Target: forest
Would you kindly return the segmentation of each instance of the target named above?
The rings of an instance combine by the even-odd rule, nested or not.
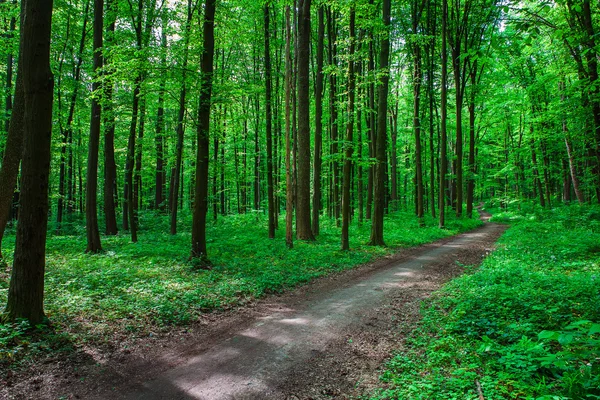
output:
[[[478,217],[492,213],[492,225],[511,225],[488,258],[458,264],[465,275],[443,286],[423,303],[420,320],[401,342],[410,350],[387,359],[379,386],[360,394],[376,398],[482,398],[589,399],[600,397],[600,287],[600,96],[598,28],[600,5],[585,0],[0,0],[0,302],[6,305],[0,319],[0,371],[23,371],[52,354],[68,355],[190,325],[214,312],[229,311],[394,254],[491,225]]]

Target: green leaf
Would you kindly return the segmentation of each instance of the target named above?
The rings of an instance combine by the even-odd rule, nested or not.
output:
[[[563,333],[558,336],[558,342],[562,345],[567,345],[573,342],[574,336],[574,334],[570,333]]]
[[[538,338],[543,340],[544,339],[554,339],[558,338],[559,334],[558,333],[553,331],[544,330],[538,334]]]

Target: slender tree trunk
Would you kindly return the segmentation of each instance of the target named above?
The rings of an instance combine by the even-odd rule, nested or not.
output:
[[[293,245],[293,186],[291,158],[292,147],[291,142],[291,127],[290,123],[292,88],[292,70],[291,47],[291,13],[290,6],[286,6],[286,34],[285,57],[285,147],[286,179],[286,246],[291,249]]]
[[[447,46],[447,30],[448,8],[447,0],[442,0],[442,49],[441,94],[441,119],[440,168],[439,197],[439,227],[443,229],[445,226],[446,187],[447,189],[446,181],[448,159],[447,158],[447,75],[448,77],[447,68],[448,61]]]
[[[214,48],[214,23],[216,0],[206,0],[204,12],[203,35],[203,47],[201,65],[201,74],[200,78],[201,86],[199,108],[198,112],[197,139],[198,144],[196,162],[195,198],[194,205],[192,231],[192,241],[191,258],[195,260],[196,266],[200,268],[210,268],[211,264],[207,257],[206,236],[206,222],[208,194],[209,148],[210,116],[213,72]]]
[[[141,75],[138,75],[135,80],[134,87],[133,97],[132,118],[130,128],[128,143],[126,164],[123,212],[124,229],[130,229],[133,243],[137,242],[137,217],[135,216],[134,197],[134,191],[133,184],[135,164],[136,144],[136,136],[139,102],[141,79]]]
[[[161,38],[161,65],[164,70],[160,80],[158,96],[158,105],[156,119],[156,130],[155,139],[156,157],[155,180],[155,192],[154,207],[158,210],[165,210],[164,187],[166,177],[165,172],[165,160],[164,147],[165,143],[164,128],[165,124],[164,117],[164,109],[166,86],[166,75],[167,65],[166,61],[167,45],[167,32],[166,32],[168,21],[166,14],[162,21]]]
[[[310,195],[310,129],[309,70],[310,56],[309,52],[311,32],[310,25],[310,12],[311,0],[299,0],[298,5],[298,73],[297,80],[298,132],[297,137],[298,153],[297,204],[297,239],[302,240],[315,240],[311,230]]]
[[[101,106],[100,98],[102,90],[100,79],[99,79],[103,65],[102,51],[103,45],[103,24],[104,0],[94,0],[93,41],[94,53],[93,57],[94,73],[95,79],[92,85],[91,116],[87,166],[86,189],[86,222],[87,244],[86,252],[95,253],[102,251],[98,223],[97,197],[98,171],[99,146],[101,127]]]
[[[348,79],[348,115],[346,131],[345,156],[343,174],[342,217],[342,227],[341,250],[349,250],[350,200],[351,175],[353,146],[354,112],[355,94],[354,58],[355,38],[355,10],[352,6],[350,10],[349,32],[349,36]]]
[[[469,146],[468,165],[466,211],[468,218],[472,218],[473,210],[474,193],[475,185],[475,97],[477,80],[476,82],[477,70],[477,60],[475,60],[472,65],[472,69],[470,73],[471,83],[471,88],[470,99],[468,107],[469,113]]]
[[[322,196],[321,185],[322,157],[322,125],[324,74],[323,75],[324,53],[324,37],[325,33],[324,10],[325,5],[320,5],[318,9],[318,28],[317,37],[316,60],[315,95],[315,126],[314,149],[313,191],[312,226],[313,235],[317,236],[320,232],[319,220],[320,216]]]
[[[188,0],[187,9],[187,18],[186,23],[182,65],[181,86],[179,97],[179,103],[176,132],[177,137],[176,148],[176,159],[175,170],[172,175],[172,179],[170,194],[170,233],[174,236],[177,232],[178,195],[180,186],[180,177],[182,169],[183,146],[184,138],[184,125],[186,105],[187,83],[186,81],[189,50],[189,36],[190,27],[193,15],[192,10],[192,0]]]
[[[540,205],[545,209],[546,204],[542,187],[541,179],[539,173],[537,162],[537,155],[535,149],[535,143],[533,137],[531,140],[531,149],[532,161],[533,169],[534,183],[537,187],[537,190],[539,195]],[[534,129],[532,124],[530,130],[532,135],[534,130]]]
[[[380,81],[378,99],[377,129],[376,150],[376,161],[374,185],[374,203],[370,244],[373,245],[385,245],[383,234],[383,227],[385,200],[385,184],[387,129],[387,105],[389,86],[389,64],[390,42],[389,36],[390,32],[386,32],[381,42],[380,57],[379,67],[380,69]],[[390,26],[391,0],[383,0],[383,21],[386,28]]]
[[[340,212],[339,177],[339,173],[340,169],[338,159],[339,148],[338,143],[339,139],[338,110],[336,102],[337,92],[337,77],[335,73],[329,73],[329,90],[330,138],[331,142],[330,149],[332,176],[330,195],[331,210],[332,214],[336,221],[336,225],[339,224]],[[328,42],[328,60],[331,68],[337,69],[337,35],[333,10],[329,6],[327,14]]]
[[[396,102],[395,109],[391,113],[390,119],[391,133],[391,170],[391,197],[392,207],[396,210],[399,208],[397,180],[398,180],[397,151],[398,129],[398,102]]]
[[[23,81],[22,65],[21,61],[18,65],[15,87],[15,95],[2,163],[0,170],[0,262],[2,259],[2,241],[7,223],[9,219],[19,172],[19,167],[23,154],[25,98],[24,94]]]
[[[46,235],[48,216],[48,187],[51,153],[52,109],[54,80],[50,67],[50,49],[51,21],[53,4],[52,0],[22,0],[22,14],[20,51],[25,99],[24,126],[24,148],[21,187],[21,209],[16,236],[15,252],[6,308],[6,316],[11,321],[21,318],[27,319],[34,326],[42,322],[45,317],[43,307]]]
[[[264,34],[265,56],[265,86],[266,130],[267,169],[267,190],[268,212],[268,237],[272,239],[275,238],[275,204],[274,193],[273,170],[273,150],[272,127],[272,75],[271,66],[270,43],[270,8],[267,2],[263,7],[264,15]]]
[[[117,201],[115,198],[117,193],[116,168],[114,149],[115,127],[115,117],[113,107],[113,79],[111,75],[112,61],[109,57],[104,57],[104,70],[107,75],[104,80],[104,91],[103,108],[102,112],[104,119],[104,126],[105,130],[104,137],[104,197],[105,231],[107,235],[116,235],[118,231],[116,219],[115,205]],[[107,14],[109,21],[106,34],[109,45],[113,45],[117,11],[117,3],[113,0],[107,0],[106,4]]]
[[[413,57],[413,126],[415,137],[415,158],[416,202],[416,214],[421,222],[424,216],[424,192],[423,175],[422,152],[420,107],[420,103],[422,80],[422,69],[421,48],[419,43],[413,43],[412,47]],[[418,8],[415,1],[413,13],[413,32],[417,32],[419,28],[419,21],[421,12]]]
[[[10,119],[13,103],[12,93],[13,77],[14,56],[12,52],[13,51],[9,51],[6,62],[6,81],[5,88],[6,92],[5,97],[5,112],[4,116],[5,120],[4,129],[6,134],[8,134],[10,127]],[[10,38],[12,38],[15,32],[16,26],[16,19],[13,15],[10,20],[9,27],[9,31],[7,35]],[[3,158],[4,154],[2,149],[0,149],[0,157]],[[16,0],[15,3],[16,6]]]
[[[69,158],[70,169],[72,172],[72,140],[73,128],[72,128],[79,89],[79,85],[81,74],[81,68],[83,61],[83,55],[87,33],[87,25],[89,10],[89,1],[86,1],[85,5],[83,26],[79,44],[77,60],[74,71],[74,80],[75,85],[70,99],[70,103],[65,130],[63,131],[59,175],[59,193],[57,203],[57,231],[60,231],[63,218],[65,190],[65,185],[72,181],[65,182],[66,154],[68,149],[70,153]],[[68,209],[72,211],[71,198],[67,197],[68,203]]]

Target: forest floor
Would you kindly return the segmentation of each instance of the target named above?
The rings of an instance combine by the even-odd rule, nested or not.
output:
[[[422,246],[406,250],[352,270],[334,274],[284,294],[268,296],[251,304],[229,311],[206,314],[197,322],[186,327],[178,327],[127,343],[114,344],[112,352],[77,352],[67,358],[57,357],[23,371],[1,377],[0,398],[17,399],[351,399],[367,393],[379,383],[378,376],[384,362],[402,346],[404,338],[412,331],[421,318],[420,303],[445,282],[465,271],[464,265],[478,265],[505,229],[504,225],[487,223],[476,230]]]

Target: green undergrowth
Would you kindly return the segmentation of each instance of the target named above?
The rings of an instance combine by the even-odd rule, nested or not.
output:
[[[423,321],[404,345],[404,350],[391,360],[381,378],[384,387],[373,394],[372,399],[479,399],[481,394],[485,399],[600,399],[600,207],[565,206],[552,210],[535,209],[529,214],[507,211],[493,218],[503,222],[512,221],[513,225],[499,241],[499,246],[474,273],[457,278],[446,285],[423,305]]]
[[[436,220],[426,219],[422,228],[410,213],[396,213],[385,218],[387,248],[367,246],[371,223],[353,224],[350,234],[352,251],[340,252],[340,229],[331,221],[323,220],[321,233],[315,242],[295,241],[291,251],[285,247],[283,222],[274,241],[267,238],[266,221],[263,213],[222,217],[208,228],[208,253],[214,267],[208,271],[196,271],[188,261],[191,240],[189,215],[183,222],[178,235],[168,235],[168,217],[159,214],[143,213],[138,242],[133,244],[126,232],[114,237],[102,237],[103,253],[96,255],[85,254],[85,233],[78,224],[62,226],[70,235],[51,235],[48,240],[45,309],[52,326],[56,343],[44,343],[49,348],[64,348],[64,333],[74,342],[107,340],[114,332],[132,335],[145,335],[152,330],[187,324],[202,313],[226,309],[249,302],[268,293],[278,293],[324,275],[348,269],[388,254],[398,248],[415,246],[474,228],[481,223],[475,220],[450,220],[447,230],[438,230]],[[9,325],[0,325],[0,359],[15,359],[33,346],[25,323]],[[8,289],[8,273],[4,273],[0,282],[0,303],[5,305]],[[5,241],[5,254],[11,254],[15,236],[9,235]]]

